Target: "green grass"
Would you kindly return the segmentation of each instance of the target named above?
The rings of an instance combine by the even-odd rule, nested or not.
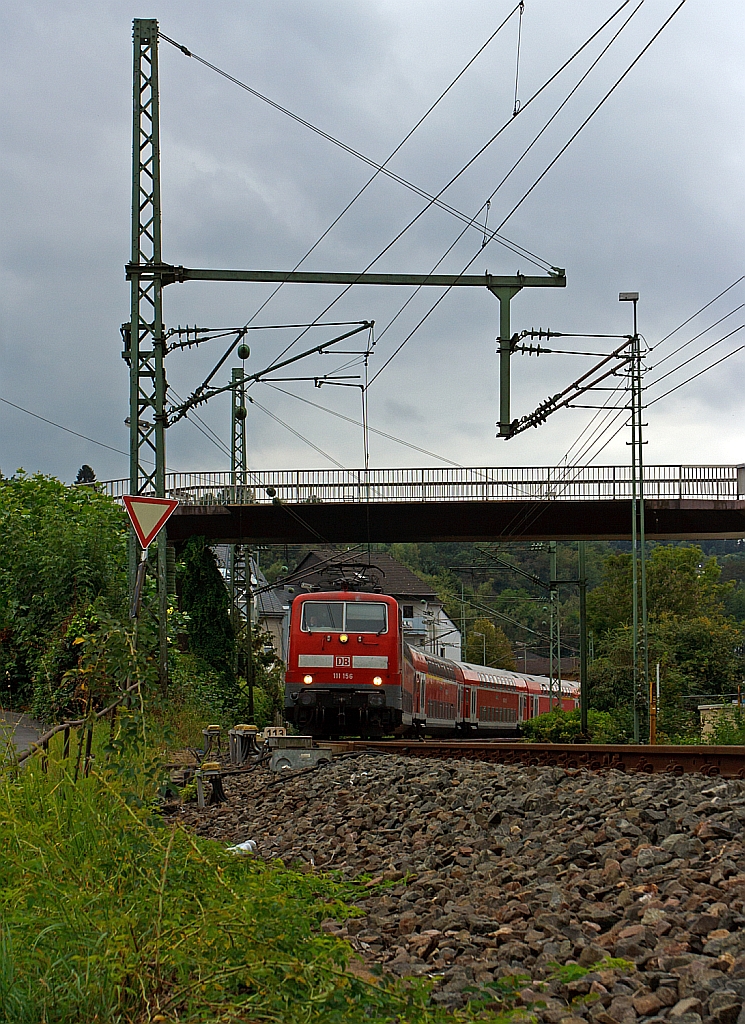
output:
[[[347,943],[320,932],[321,919],[345,917],[358,893],[354,885],[228,854],[218,843],[199,839],[155,815],[152,802],[158,777],[158,761],[148,756],[135,722],[130,731],[140,742],[123,744],[124,734],[109,752],[99,729],[91,775],[73,782],[74,757],[62,763],[53,744],[46,774],[37,756],[22,771],[4,770],[0,782],[0,1020],[20,1024],[87,1022],[138,1022],[160,1020],[187,1022],[272,1021],[287,1024],[348,1024],[395,1021],[417,1024],[473,1019],[468,1010],[454,1016],[429,1005],[427,984],[361,977],[348,969],[353,954]]]

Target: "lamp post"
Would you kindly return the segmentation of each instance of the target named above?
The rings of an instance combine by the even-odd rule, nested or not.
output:
[[[483,655],[482,664],[486,667],[486,636],[482,633],[477,631],[473,631],[472,635],[477,636],[481,636],[483,643]]]
[[[633,305],[633,325],[631,369],[632,487],[632,609],[633,649],[632,654],[634,743],[640,743],[640,709],[648,683],[647,604],[646,577],[645,525],[642,444],[642,376],[640,339],[637,327],[637,314],[638,292],[619,292],[619,301],[630,301]],[[641,589],[641,617],[642,673],[640,673],[639,656],[640,635],[639,624],[639,589]],[[640,674],[643,674],[644,688],[640,686]]]

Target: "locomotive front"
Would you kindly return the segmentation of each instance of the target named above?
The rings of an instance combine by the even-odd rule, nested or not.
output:
[[[402,642],[398,603],[386,595],[343,591],[300,595],[291,604],[289,648],[285,688],[285,716],[301,733],[329,737],[347,733],[369,737],[379,736],[394,730],[401,722],[401,678]]]

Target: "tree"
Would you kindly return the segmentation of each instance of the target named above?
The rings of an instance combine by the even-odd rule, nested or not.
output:
[[[513,670],[517,669],[513,652],[509,641],[503,630],[493,624],[487,617],[480,617],[474,622],[473,626],[466,639],[466,661],[473,664],[485,664],[492,667]]]
[[[76,477],[75,484],[79,485],[82,484],[92,484],[96,482],[96,475],[92,468],[88,464],[83,464],[79,470]]]
[[[21,471],[10,478],[0,478],[0,679],[4,693],[17,703],[31,705],[37,715],[50,717],[62,710],[62,678],[78,661],[73,624],[94,632],[99,616],[126,615],[127,588],[126,575],[127,528],[125,511],[112,499],[91,488],[69,487],[52,477],[37,474],[29,477]]]
[[[653,548],[647,560],[647,594],[649,621],[661,620],[664,616],[695,617],[699,615],[715,616],[724,614],[724,602],[735,584],[720,582],[721,570],[714,556],[707,558],[699,546],[659,545]],[[597,634],[632,622],[632,561],[630,553],[608,555],[603,565],[603,579],[601,585],[588,594],[588,626]]]
[[[235,651],[235,634],[230,618],[230,598],[214,554],[204,537],[191,537],[187,544],[184,554],[181,576],[182,609],[189,617],[187,629],[191,651],[222,676],[229,685],[235,685],[234,661]]]

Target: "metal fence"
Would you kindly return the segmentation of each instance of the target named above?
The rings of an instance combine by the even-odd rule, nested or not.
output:
[[[478,501],[539,500],[609,500],[630,499],[632,495],[631,466],[593,466],[577,468],[536,467],[338,470],[285,470],[249,472],[246,483],[237,483],[230,472],[198,473],[171,473],[166,475],[166,494],[190,505],[269,504],[277,500],[288,503]],[[644,470],[644,496],[651,499],[735,500],[745,496],[745,467],[741,466],[647,466]],[[100,489],[117,498],[129,492],[129,480],[113,480],[100,483]]]

